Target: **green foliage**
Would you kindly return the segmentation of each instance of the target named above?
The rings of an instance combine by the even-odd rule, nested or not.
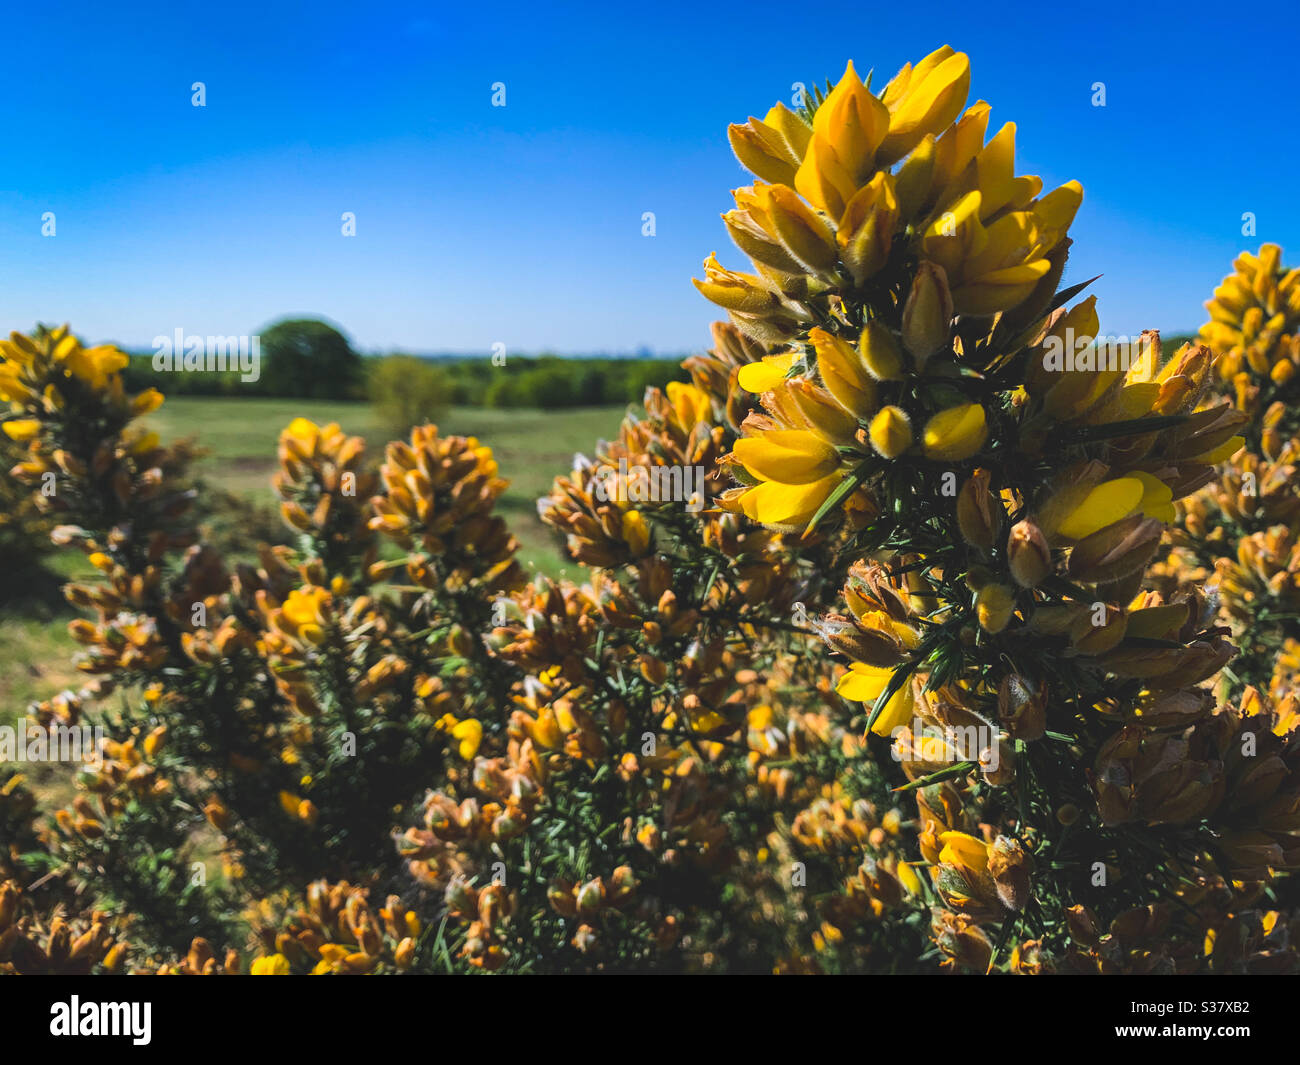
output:
[[[258,335],[260,361],[257,380],[245,380],[237,368],[237,358],[229,370],[190,370],[179,372],[155,368],[153,353],[132,353],[128,367],[123,372],[124,385],[133,392],[153,387],[168,395],[249,395],[329,400],[363,399],[366,381],[363,360],[340,331],[321,320],[300,319],[281,321]]]
[[[549,410],[639,403],[648,388],[665,386],[669,381],[687,381],[687,375],[676,360],[660,359],[542,356],[511,356],[503,367],[484,357],[422,357],[400,354],[365,358],[335,349],[343,338],[330,327],[318,322],[284,322],[261,335],[262,371],[259,381],[246,383],[234,372],[160,372],[153,368],[151,354],[135,354],[123,375],[127,388],[138,392],[152,386],[170,396],[201,395],[271,396],[321,400],[362,398],[366,392],[379,411],[378,387],[389,404],[400,396],[405,408],[416,412],[447,406],[505,409],[538,408]],[[408,428],[420,419],[409,419],[399,408],[394,417]],[[403,367],[410,377],[405,390],[396,367]],[[330,368],[336,359],[344,367],[340,373]],[[380,415],[386,427],[390,424],[388,414]],[[395,368],[385,365],[396,358]],[[315,355],[317,343],[325,346]]]
[[[307,319],[280,322],[268,330],[261,337],[262,371],[260,385],[264,394],[310,398],[343,399],[355,397],[362,384],[363,371],[361,358],[339,331],[323,322]]]
[[[0,600],[17,591],[21,582],[15,579],[19,573],[31,570],[52,548],[48,532],[54,523],[36,506],[36,496],[31,487],[17,482],[9,472],[23,457],[23,447],[5,436],[0,435],[0,557],[4,558],[9,577],[0,593]]]
[[[670,381],[685,381],[688,377],[675,360],[657,359],[569,358],[547,355],[536,357],[511,356],[505,366],[495,366],[489,359],[469,358],[440,362],[448,377],[448,401],[457,406],[482,406],[501,409],[538,408],[549,410],[641,402],[648,387],[662,387]]]
[[[366,361],[367,385],[370,399],[383,426],[392,436],[401,437],[417,424],[438,421],[446,408],[449,386],[447,374],[435,364],[413,356],[396,354]]]

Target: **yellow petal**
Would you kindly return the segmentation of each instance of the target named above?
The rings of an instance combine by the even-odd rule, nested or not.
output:
[[[967,403],[950,408],[935,415],[928,421],[923,431],[923,447],[927,457],[941,461],[963,461],[978,452],[988,435],[984,408],[979,403]]]
[[[894,671],[888,668],[875,667],[861,663],[852,663],[849,672],[842,677],[837,686],[837,693],[848,700],[861,702],[865,704],[874,702],[885,688]],[[915,702],[910,682],[904,684],[886,703],[880,715],[872,726],[871,731],[878,736],[890,736],[894,730],[907,724],[914,714]]]
[[[910,421],[905,412],[893,405],[882,408],[870,421],[868,433],[872,446],[883,458],[893,459],[904,453],[912,444],[913,436]]]
[[[863,365],[869,374],[877,381],[901,380],[903,365],[902,354],[897,343],[889,329],[877,319],[873,319],[864,326],[859,338],[858,353]]]
[[[789,485],[769,481],[748,490],[739,499],[742,511],[753,520],[765,525],[788,527],[801,527],[806,525],[842,479],[842,475],[837,472],[810,484]]]
[[[37,419],[28,419],[4,421],[3,426],[5,434],[15,441],[26,441],[31,439],[39,433],[41,428],[41,422]]]
[[[1144,486],[1137,477],[1128,476],[1104,482],[1092,488],[1082,501],[1056,528],[1060,535],[1073,539],[1081,539],[1126,517],[1137,509],[1144,494]]]
[[[759,394],[770,391],[782,383],[794,362],[797,352],[788,354],[767,356],[760,361],[743,365],[738,372],[738,381],[741,387],[752,393]]]
[[[807,200],[816,207],[826,212],[831,218],[838,219],[843,215],[845,205],[857,190],[857,183],[845,168],[832,145],[825,137],[815,134],[809,143],[807,153],[795,176],[794,187]]]
[[[1013,308],[1026,299],[1052,267],[1047,259],[1040,258],[1024,264],[995,271],[972,279],[954,289],[952,294],[954,306],[958,313],[970,315],[990,315]]]
[[[1240,436],[1234,436],[1216,448],[1190,459],[1189,461],[1211,464],[1217,464],[1228,459],[1244,446],[1244,438]]]
[[[1172,497],[1172,489],[1164,482],[1152,475],[1143,471],[1136,471],[1125,475],[1138,479],[1143,487],[1143,495],[1136,509],[1144,515],[1164,521],[1173,519],[1160,516],[1166,513],[1173,514]]]
[[[482,724],[478,720],[470,718],[459,722],[452,730],[452,736],[459,741],[458,752],[461,758],[467,761],[473,759],[480,745],[483,732]]]
[[[891,121],[888,108],[866,88],[850,60],[843,76],[815,112],[812,136],[823,139],[833,146],[838,159],[856,188],[871,174],[876,150],[885,136]]]
[[[855,416],[864,416],[874,408],[876,391],[874,382],[855,348],[849,343],[818,328],[814,328],[808,333],[817,355],[818,371],[827,390],[844,409]]]
[[[271,955],[255,958],[250,967],[250,975],[289,975],[291,971],[290,963],[284,955],[277,953]]]
[[[734,449],[735,454],[751,475],[765,481],[774,481],[786,484],[806,484],[824,478],[839,466],[840,458],[836,449],[813,432],[806,430],[771,430],[756,436],[737,440]]]
[[[917,64],[906,80],[906,85],[902,92],[891,94],[887,86],[886,95],[890,111],[889,132],[880,148],[880,156],[887,161],[896,160],[907,154],[928,134],[937,134],[950,125],[960,112],[969,90],[970,72],[969,58],[963,53],[955,53],[946,46]]]
[[[948,831],[939,834],[939,841],[943,845],[939,858],[940,863],[970,870],[978,874],[986,874],[988,867],[988,845],[978,838],[965,833],[954,831]]]

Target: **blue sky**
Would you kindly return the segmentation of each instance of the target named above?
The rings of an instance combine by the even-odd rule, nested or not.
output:
[[[1239,250],[1271,239],[1300,261],[1294,68],[1300,21],[1293,4],[1252,4],[1230,23],[1203,4],[954,5],[949,12],[923,4],[513,4],[169,3],[24,5],[0,15],[7,56],[0,119],[0,330],[68,320],[86,338],[145,348],[164,332],[248,334],[285,315],[315,314],[337,321],[363,350],[537,350],[682,352],[706,346],[713,311],[689,283],[709,251],[740,267],[719,218],[746,177],[727,147],[726,126],[790,97],[792,83],[838,77],[850,57],[880,85],[902,65],[946,42],[972,56],[972,99],[992,102],[992,128],[1016,120],[1019,171],[1040,174],[1049,188],[1076,177],[1086,188],[1067,281],[1105,273],[1094,288],[1106,333],[1192,329],[1202,321],[1201,305]],[[356,212],[357,237],[340,235],[342,212]],[[192,82],[206,83],[207,107],[191,107]],[[641,236],[643,211],[656,213],[656,236]],[[493,83],[505,83],[507,107],[491,107]],[[1257,237],[1241,235],[1245,211],[1257,215]],[[56,237],[41,236],[41,216],[55,212]],[[1096,81],[1106,83],[1107,107],[1090,104]]]

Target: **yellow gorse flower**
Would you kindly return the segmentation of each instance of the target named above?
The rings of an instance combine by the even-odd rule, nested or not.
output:
[[[803,529],[829,497],[842,478],[839,474],[833,473],[812,482],[792,485],[775,482],[764,482],[747,490],[737,498],[739,507],[746,516],[766,526],[793,531]]]
[[[291,975],[291,966],[289,961],[283,954],[275,953],[270,955],[261,956],[253,960],[250,969],[250,975]]]
[[[776,388],[784,381],[797,355],[793,352],[782,355],[768,356],[757,362],[747,364],[739,368],[737,380],[741,387],[753,393],[763,393]]]
[[[708,422],[711,417],[711,399],[708,394],[696,386],[680,382],[669,382],[665,390],[678,426],[688,434],[701,422]]]
[[[477,752],[482,741],[483,729],[481,722],[475,719],[471,718],[458,722],[451,730],[451,734],[458,742],[458,753],[463,760],[468,761],[472,760]]]
[[[1041,197],[1042,181],[1014,173],[1014,125],[984,144],[989,108],[978,102],[963,113],[971,75],[967,57],[946,47],[903,69],[881,92],[873,94],[850,63],[830,92],[802,114],[780,106],[729,131],[735,154],[762,180],[735,192],[736,208],[723,217],[729,232],[755,265],[752,273],[729,270],[710,255],[699,289],[727,310],[739,331],[778,349],[739,370],[739,387],[758,394],[767,416],[750,414],[734,452],[748,488],[722,497],[722,504],[783,531],[811,522],[848,475],[860,481],[883,461],[967,462],[983,449],[992,420],[984,399],[958,397],[952,369],[966,354],[953,339],[953,320],[1009,314],[1032,297],[1044,306],[1063,265],[1064,239],[1082,195],[1076,182]],[[838,495],[847,510],[870,508],[869,495],[849,490]],[[771,446],[751,444],[772,436]]]
[[[942,461],[962,461],[969,458],[979,451],[987,437],[986,415],[983,407],[976,403],[964,403],[948,409],[933,416],[926,424],[923,431],[923,447],[927,457]]]
[[[61,409],[66,400],[66,394],[79,386],[93,393],[110,393],[114,402],[134,417],[154,409],[161,401],[160,393],[151,389],[129,402],[123,392],[120,373],[129,363],[128,355],[110,344],[86,348],[65,325],[30,337],[14,332],[8,340],[0,340],[0,400],[8,401],[17,410]]]
[[[1300,269],[1286,269],[1281,262],[1282,249],[1277,244],[1263,244],[1257,254],[1243,252],[1234,262],[1234,273],[1225,277],[1205,306],[1211,318],[1200,330],[1201,340],[1223,354],[1218,363],[1219,376],[1229,382],[1242,372],[1258,378],[1270,378],[1279,385],[1295,375],[1297,367],[1292,339],[1300,330]]]
[[[885,689],[893,673],[892,669],[873,666],[855,661],[837,683],[836,693],[846,699],[872,705]],[[883,710],[871,727],[872,732],[881,736],[889,736],[897,729],[909,723],[915,712],[915,701],[910,684],[904,684],[887,701]]]
[[[758,482],[738,497],[738,505],[745,514],[767,526],[802,527],[829,496],[841,478],[839,471],[840,459],[838,452],[819,435],[809,430],[783,430],[737,441],[735,455],[749,475]]]
[[[785,430],[766,433],[759,437],[736,441],[735,455],[752,475],[759,479],[793,485],[806,484],[824,478],[839,466],[839,456],[835,449],[813,432],[805,430]]]
[[[829,284],[865,284],[885,268],[901,234],[911,233],[912,252],[943,268],[958,313],[990,314],[1021,303],[1054,267],[1049,255],[1060,245],[1081,199],[1081,189],[1073,182],[1038,200],[1041,180],[1014,175],[1014,125],[1008,124],[986,145],[982,144],[989,108],[980,102],[959,120],[969,87],[969,58],[946,47],[901,70],[878,96],[866,87],[851,63],[809,121],[781,105],[729,133],[740,162],[765,182],[735,192],[737,208],[725,216],[729,232],[759,268],[756,274],[734,274],[710,257],[700,291],[732,313],[736,324],[765,340],[793,334],[814,316],[809,305]],[[788,277],[809,274],[807,282],[792,287]]]
[[[275,618],[286,634],[309,644],[319,644],[324,638],[324,628],[328,620],[328,607],[331,597],[327,589],[316,587],[307,587],[291,590]]]
[[[899,407],[891,405],[881,408],[872,418],[867,432],[872,446],[882,458],[891,459],[899,457],[911,446],[913,439],[911,424],[906,412]]]

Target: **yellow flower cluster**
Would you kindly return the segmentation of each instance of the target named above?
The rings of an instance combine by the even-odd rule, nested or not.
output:
[[[1014,126],[984,142],[988,105],[965,106],[970,71],[965,57],[945,47],[903,72],[876,94],[850,68],[832,90],[799,113],[781,106],[730,131],[735,154],[761,181],[737,192],[727,231],[755,265],[752,275],[727,272],[711,257],[697,287],[767,352],[738,366],[729,388],[749,395],[727,465],[739,485],[721,494],[721,505],[779,532],[827,536],[850,572],[842,608],[816,619],[818,634],[847,664],[835,691],[865,709],[868,731],[894,740],[892,755],[917,793],[936,908],[934,938],[953,963],[982,968],[1002,962],[982,926],[1016,924],[1035,890],[1035,852],[1052,855],[1061,827],[1086,817],[1126,849],[1125,824],[1184,825],[1212,819],[1230,842],[1221,866],[1248,880],[1295,867],[1287,814],[1295,779],[1290,767],[1269,783],[1287,795],[1247,829],[1224,799],[1233,776],[1224,759],[1242,735],[1238,712],[1198,689],[1235,654],[1197,589],[1174,582],[1155,592],[1146,580],[1176,506],[1215,479],[1215,466],[1242,450],[1249,415],[1217,400],[1214,352],[1191,344],[1168,356],[1150,332],[1120,358],[1100,345],[1095,300],[1065,306],[1077,289],[1057,294],[1080,190],[1073,182],[1041,198],[1041,181],[1014,173]],[[1265,253],[1247,266],[1269,318],[1238,329],[1247,346],[1276,340],[1295,279]],[[976,779],[1013,797],[1033,780],[1057,797],[1061,819],[1048,827],[1005,812],[990,817]],[[1269,540],[1243,547],[1242,568],[1277,585],[1290,557],[1277,532]],[[1026,943],[1010,964],[1022,971],[1041,971],[1063,942]],[[1251,859],[1245,841],[1266,823],[1282,834]],[[1076,767],[1066,774],[1052,748],[1067,743]],[[943,816],[926,796],[943,780]]]
[[[1281,388],[1295,377],[1300,359],[1300,269],[1286,269],[1281,262],[1282,249],[1276,244],[1263,244],[1256,255],[1245,251],[1233,262],[1234,272],[1223,279],[1205,306],[1211,318],[1200,330],[1202,340],[1222,355],[1217,367],[1221,378],[1236,390],[1244,409],[1261,410],[1255,388],[1263,380]]]
[[[409,442],[392,442],[379,472],[385,491],[370,501],[374,513],[368,524],[412,553],[405,562],[407,574],[414,583],[430,588],[443,583],[456,589],[476,580],[488,590],[507,590],[519,584],[522,574],[513,556],[518,544],[491,509],[506,486],[490,448],[480,445],[476,438],[440,437],[434,425],[414,428]],[[372,568],[372,577],[390,573],[393,566],[382,563]]]
[[[24,892],[15,880],[0,881],[0,974],[53,975],[85,975],[92,972],[111,973],[119,971],[128,948],[108,914],[97,910],[83,920],[70,921],[58,913],[46,920],[24,907]]]
[[[273,486],[281,499],[281,512],[286,524],[319,540],[323,554],[337,554],[369,541],[364,505],[376,487],[376,475],[364,468],[364,441],[359,437],[348,437],[335,422],[321,427],[302,417],[293,420],[280,435],[278,450],[280,468],[272,479]]]
[[[755,264],[756,275],[725,271],[712,256],[706,263],[706,279],[695,283],[708,298],[727,309],[736,325],[767,343],[789,340],[810,327],[836,317],[847,292],[892,284],[889,268],[895,261],[925,259],[936,269],[921,271],[910,291],[896,293],[909,309],[909,354],[922,363],[934,353],[931,330],[943,305],[963,314],[989,314],[1014,309],[1053,273],[1059,278],[1059,248],[1081,200],[1081,187],[1072,182],[1040,198],[1041,179],[1014,174],[1015,126],[1009,122],[985,144],[990,107],[982,101],[964,110],[971,75],[967,56],[946,47],[902,69],[878,96],[867,88],[850,63],[836,86],[817,106],[811,121],[779,103],[763,118],[730,127],[731,142],[739,160],[761,180],[735,193],[737,208],[724,216],[730,235]]]
[[[409,969],[423,926],[419,916],[393,894],[377,912],[370,906],[367,890],[344,881],[332,882],[322,880],[310,883],[303,899],[260,901],[248,914],[257,944],[257,954],[246,962],[236,949],[227,949],[220,958],[207,939],[196,936],[186,954],[153,970],[161,975],[232,975],[246,970],[251,975],[356,975]]]

